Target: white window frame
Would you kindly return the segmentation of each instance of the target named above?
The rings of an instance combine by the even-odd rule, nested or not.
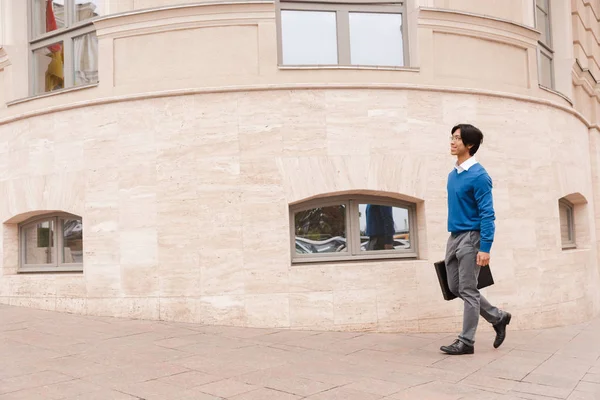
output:
[[[64,263],[62,259],[62,250],[64,245],[63,230],[63,220],[68,219],[75,219],[83,221],[82,218],[76,215],[65,213],[54,213],[37,216],[32,218],[19,224],[19,268],[18,272],[83,272],[83,263]],[[55,233],[53,247],[52,245],[54,255],[52,263],[46,264],[25,264],[26,256],[26,243],[25,230],[30,227],[45,221],[54,221]]]
[[[33,13],[35,0],[28,0],[28,21],[29,27],[28,31],[29,39],[29,92],[30,96],[36,96],[63,91],[75,87],[74,54],[74,47],[73,42],[75,38],[91,33],[96,31],[93,21],[99,17],[76,22],[74,13],[75,7],[75,0],[64,0],[65,18],[65,27],[36,36],[36,27]],[[34,51],[47,47],[58,42],[62,42],[63,46],[64,56],[63,75],[64,73],[64,87],[53,91],[36,93],[36,69]],[[86,85],[97,85],[97,81]],[[76,87],[87,86],[85,85],[80,85]]]
[[[551,81],[549,89],[554,90],[555,86],[554,52],[552,45],[551,9],[550,4],[550,0],[541,0],[546,4],[546,9],[538,5],[538,0],[534,0],[535,13],[534,17],[536,29],[539,29],[537,21],[538,21],[538,13],[543,12],[546,16],[546,27],[547,31],[545,32],[547,39],[547,43],[540,39],[538,42],[537,58],[538,58],[538,78],[540,86],[547,87],[541,83],[540,79],[542,75],[542,65],[541,58],[544,54],[550,61],[550,77]]]
[[[562,214],[560,208],[564,206],[567,210],[567,221],[565,221],[567,225],[568,234],[570,238],[568,241],[564,242],[562,239],[562,231],[561,234],[561,245],[563,250],[572,249],[576,248],[575,225],[574,219],[575,215],[575,208],[572,203],[565,199],[559,199],[559,222],[562,227]]]
[[[282,30],[281,11],[323,11],[336,12],[338,63],[330,65],[313,65],[317,66],[333,66],[362,67],[351,63],[350,32],[349,14],[353,12],[366,13],[381,13],[402,14],[402,22],[403,60],[403,66],[375,65],[361,66],[373,68],[381,67],[398,68],[405,68],[410,66],[409,54],[408,25],[406,7],[406,1],[361,0],[294,0],[290,1],[276,0],[277,13],[278,61],[279,66],[288,67],[310,67],[310,64],[292,65],[283,63],[283,49]]]
[[[311,200],[290,206],[290,244],[292,264],[312,263],[317,262],[392,259],[414,259],[418,257],[418,235],[416,211],[416,204],[405,201],[384,197],[362,196],[343,196]],[[349,245],[346,252],[341,252],[314,254],[296,254],[295,213],[321,207],[336,206],[345,204],[346,208],[346,241]],[[370,251],[369,252],[361,251],[359,207],[360,204],[372,204],[404,208],[408,210],[409,233],[411,248],[406,250],[399,249]]]

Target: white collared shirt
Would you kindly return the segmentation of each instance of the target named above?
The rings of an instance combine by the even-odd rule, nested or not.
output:
[[[455,164],[455,170],[456,168],[458,174],[463,173],[461,172],[467,171],[473,166],[479,162],[474,158],[476,157],[471,157],[465,161],[461,164],[459,165]]]

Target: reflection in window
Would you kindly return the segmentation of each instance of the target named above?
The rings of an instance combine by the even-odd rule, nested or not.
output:
[[[54,261],[54,241],[55,229],[53,220],[41,221],[24,229],[24,255],[25,263],[35,265],[52,264]]]
[[[293,247],[292,258],[294,262],[317,262],[323,260],[343,260],[377,258],[412,258],[417,256],[415,205],[404,201],[381,197],[365,196],[352,197],[338,196],[327,199],[326,202],[315,200],[292,206],[290,210]]]
[[[75,219],[65,219],[61,220],[63,225],[63,235],[62,258],[63,263],[82,263],[83,259],[83,244],[82,225],[81,220]]]
[[[536,0],[536,28],[541,34],[538,44],[538,54],[539,84],[548,88],[554,88],[554,79],[553,62],[554,52],[552,48],[552,31],[550,15],[550,5],[548,0]]]
[[[104,12],[105,0],[75,0],[75,14],[74,12],[76,22],[83,21],[97,17],[105,14]]]
[[[33,23],[35,36],[39,36],[55,30],[65,28],[65,17],[64,0],[56,0],[52,1],[42,0],[35,0],[33,3],[33,17],[34,21]]]
[[[346,208],[343,204],[334,206],[320,207],[298,212],[294,214],[294,227],[295,235],[296,253],[300,254],[317,253],[328,253],[343,252],[347,251],[346,240]]]
[[[301,65],[305,64],[320,65],[330,65],[337,64],[337,43],[336,12],[308,11],[291,11],[283,10],[281,14],[283,61],[284,64],[293,65]]]
[[[20,225],[20,238],[21,256],[20,271],[24,272],[31,271],[37,272],[42,271],[81,271],[83,260],[83,231],[81,218],[70,214],[55,214],[36,218],[31,221]]]
[[[351,64],[360,65],[403,66],[402,18],[402,14],[384,13],[360,13],[353,12],[349,13],[350,37]]]
[[[553,64],[552,60],[544,51],[540,51],[539,55],[540,69],[540,74],[539,83],[543,86],[549,88],[553,88]]]
[[[33,79],[30,85],[30,94],[36,95],[70,87],[91,84],[98,82],[98,43],[92,19],[104,14],[104,8],[106,0],[27,0],[32,3],[30,19],[32,28],[32,36],[30,40],[29,47],[31,58],[31,75]]]
[[[95,31],[91,33],[77,37],[73,40],[74,48],[74,58],[75,86],[94,83],[98,81],[98,60],[97,56],[98,52],[98,43]]]
[[[64,88],[64,55],[62,41],[36,50],[33,53],[34,58],[35,78],[36,85],[35,94],[38,94]]]
[[[397,250],[398,249],[406,250],[411,248],[410,241],[410,235],[409,210],[405,208],[388,206],[389,205],[363,204],[359,204],[359,217],[360,225],[361,251]]]

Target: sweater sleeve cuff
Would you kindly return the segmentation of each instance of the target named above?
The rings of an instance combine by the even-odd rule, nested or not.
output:
[[[481,252],[490,253],[492,245],[492,242],[481,241],[480,244],[480,250]]]

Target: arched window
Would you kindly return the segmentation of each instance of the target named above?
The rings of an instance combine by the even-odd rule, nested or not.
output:
[[[20,272],[72,271],[83,271],[83,240],[82,221],[81,217],[64,213],[37,216],[26,221],[19,225],[20,251]]]
[[[290,209],[290,219],[293,262],[305,262],[392,258],[417,258],[416,209],[415,204],[385,197],[361,196],[340,196],[340,197],[316,199],[294,205]]]

